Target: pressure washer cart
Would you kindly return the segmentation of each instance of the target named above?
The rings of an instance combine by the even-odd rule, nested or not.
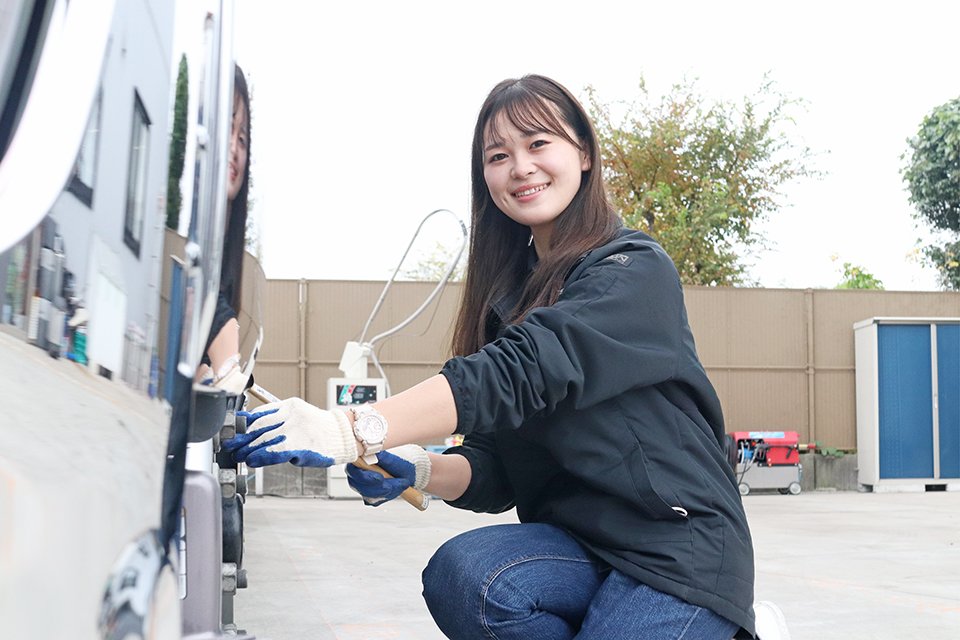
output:
[[[799,456],[799,436],[797,432],[769,431],[752,431],[728,433],[728,454],[738,482],[740,494],[744,496],[749,494],[752,489],[776,489],[781,493],[795,495],[801,493],[802,467]]]

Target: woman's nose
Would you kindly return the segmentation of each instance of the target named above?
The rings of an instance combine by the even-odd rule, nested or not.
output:
[[[516,179],[521,179],[527,177],[536,171],[535,167],[529,159],[524,157],[516,157],[511,169],[512,176]]]

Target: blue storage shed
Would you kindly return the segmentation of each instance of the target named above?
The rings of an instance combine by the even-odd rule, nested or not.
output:
[[[858,482],[870,490],[922,491],[934,489],[960,490],[960,318],[886,318],[876,317],[854,324],[855,346],[857,418]]]

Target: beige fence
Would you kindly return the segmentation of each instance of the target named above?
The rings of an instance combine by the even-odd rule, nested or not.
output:
[[[686,287],[685,291],[689,318],[701,359],[723,403],[727,432],[766,429],[799,431],[802,441],[849,449],[857,448],[853,323],[873,317],[960,317],[960,293]],[[249,254],[245,257],[241,330],[244,353],[249,353],[261,321],[265,336],[255,372],[256,381],[279,397],[300,396],[317,406],[326,407],[326,380],[340,375],[338,366],[345,342],[357,339],[383,287],[383,282],[352,281],[266,280],[259,264]],[[455,284],[446,288],[434,305],[401,332],[378,345],[377,352],[394,392],[401,391],[437,372],[447,357],[460,286]],[[373,326],[366,333],[367,340],[406,319],[433,289],[434,283],[396,282]],[[323,495],[323,473],[277,474],[269,493]],[[163,383],[172,260],[165,258],[159,347],[160,379]],[[165,255],[183,255],[183,239],[169,231],[165,240]]]
[[[799,431],[802,441],[819,441],[825,446],[856,448],[855,388],[853,322],[873,317],[960,317],[960,293],[688,287],[686,291],[688,314],[702,361],[722,400],[728,431],[767,429]],[[345,342],[357,339],[382,289],[383,282],[267,280],[261,302],[265,339],[255,373],[257,381],[280,397],[298,395],[319,406],[326,406],[326,380],[340,375],[337,367]],[[386,340],[377,351],[395,393],[437,372],[447,356],[459,287],[451,284],[440,297],[439,302],[398,335]],[[402,321],[428,295],[433,283],[396,282],[367,339]]]
[[[384,286],[383,282],[268,280],[263,301],[265,340],[255,371],[256,381],[280,397],[298,395],[319,406],[326,406],[326,383],[328,378],[341,376],[338,367],[345,343],[359,338],[365,323]],[[393,392],[401,391],[436,373],[447,356],[452,322],[459,294],[459,286],[452,285],[446,288],[430,308],[398,334],[380,343],[376,352],[384,367]],[[366,336],[368,340],[401,322],[416,310],[434,287],[434,283],[402,282],[395,284]]]
[[[722,400],[728,431],[770,429],[799,431],[802,441],[818,441],[830,447],[856,448],[856,433],[853,322],[873,317],[960,317],[960,293],[686,287],[687,309],[700,357]],[[349,281],[266,280],[258,263],[247,255],[244,270],[244,311],[241,315],[244,351],[248,353],[256,334],[258,316],[262,320],[265,336],[255,373],[257,382],[280,397],[298,395],[317,405],[326,406],[326,379],[339,376],[338,365],[345,342],[357,339],[383,287],[383,282]],[[447,356],[460,285],[447,286],[437,302],[403,331],[379,344],[377,351],[394,392],[401,391],[437,372]],[[365,338],[369,339],[402,321],[419,306],[435,285],[431,282],[396,282]],[[160,335],[161,381],[163,374],[171,260],[165,261]],[[182,238],[168,232],[164,255],[182,255]]]

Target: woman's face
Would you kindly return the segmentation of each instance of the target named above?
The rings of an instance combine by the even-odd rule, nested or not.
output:
[[[229,201],[233,201],[239,192],[243,182],[248,158],[247,148],[248,114],[243,102],[239,96],[235,96],[233,112],[229,154],[227,196]]]
[[[548,238],[556,219],[568,206],[580,188],[582,173],[590,168],[590,160],[587,153],[560,136],[546,131],[526,132],[520,130],[502,115],[497,115],[495,127],[488,127],[484,142],[484,178],[492,200],[502,212],[516,222],[530,227],[540,244],[539,235],[544,232]],[[573,140],[577,138],[568,126],[567,132]],[[497,140],[491,136],[491,130],[498,132]]]

